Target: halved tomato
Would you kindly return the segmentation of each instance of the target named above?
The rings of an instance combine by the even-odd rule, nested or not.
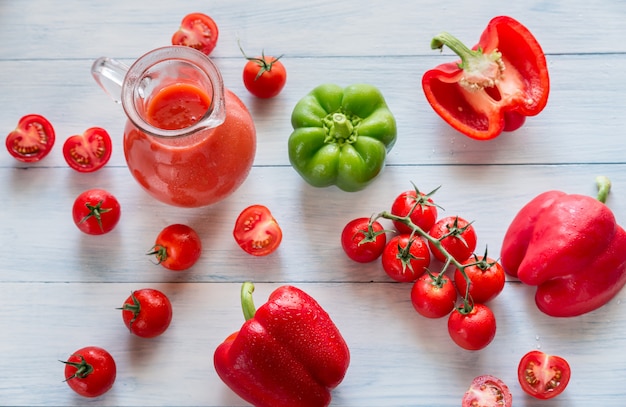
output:
[[[491,375],[482,375],[474,378],[469,388],[464,395],[462,402],[462,407],[490,406],[497,407],[512,407],[512,395],[508,387],[503,381],[496,377]]]
[[[40,160],[49,154],[55,142],[55,132],[53,127],[49,121],[43,116],[35,114],[30,114],[21,118],[18,123],[16,128],[6,137],[6,147],[9,153],[16,159],[22,162],[35,162]]]
[[[219,33],[217,25],[212,18],[202,13],[192,13],[185,16],[182,21],[179,29],[172,37],[172,45],[180,45],[194,48],[208,56],[211,53],[217,44]]]
[[[98,127],[93,127],[86,130],[83,134],[70,136],[65,142],[63,148],[63,156],[70,167],[79,172],[93,172],[103,167],[109,161],[112,151],[112,144],[110,136],[105,129]]]
[[[549,355],[541,351],[533,350],[524,355],[521,359],[518,368],[518,379],[523,390],[528,394],[538,399],[550,399],[562,393],[570,380],[571,370],[567,361],[559,356]]]
[[[265,256],[275,251],[280,244],[282,237],[282,231],[277,222],[272,215],[268,208],[262,205],[252,205],[242,211],[236,220],[233,235],[237,243],[243,250],[252,255],[259,256]]]

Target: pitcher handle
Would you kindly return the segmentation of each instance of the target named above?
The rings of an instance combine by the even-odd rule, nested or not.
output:
[[[106,57],[100,57],[92,63],[91,74],[102,89],[117,103],[121,103],[121,95],[123,82],[129,67],[120,61]]]

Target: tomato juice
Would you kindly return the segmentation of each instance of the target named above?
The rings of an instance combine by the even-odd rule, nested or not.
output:
[[[204,90],[190,83],[174,83],[165,86],[146,100],[144,119],[153,126],[168,130],[182,129],[183,136],[163,137],[147,134],[128,121],[125,128],[124,145],[126,160],[133,176],[150,194],[161,201],[175,206],[196,207],[212,204],[228,196],[244,182],[252,165],[256,150],[256,132],[251,115],[239,98],[229,90],[224,90],[226,117],[224,123],[216,127],[204,129],[186,135],[183,130],[203,118],[211,103],[211,98]]]

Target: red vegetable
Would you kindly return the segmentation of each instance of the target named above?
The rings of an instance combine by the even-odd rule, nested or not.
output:
[[[452,280],[443,273],[424,273],[414,282],[410,295],[411,301],[414,308],[419,314],[428,318],[441,318],[449,314],[454,309],[457,297],[457,292]]]
[[[177,271],[185,270],[191,267],[196,263],[200,256],[202,251],[202,243],[200,237],[194,229],[184,224],[173,224],[165,227],[159,234],[156,239],[155,244],[147,254],[156,256],[158,263],[167,269]]]
[[[496,377],[491,375],[482,375],[474,378],[469,388],[464,395],[462,402],[462,407],[512,407],[512,395],[508,387],[503,381]]]
[[[107,233],[114,229],[118,222],[121,216],[121,207],[116,197],[107,191],[102,189],[95,188],[83,192],[76,198],[72,208],[72,216],[75,224],[82,232],[92,235],[99,235]]]
[[[342,248],[349,258],[357,262],[365,263],[373,261],[380,257],[384,250],[387,244],[386,231],[380,223],[376,221],[370,222],[369,218],[362,217],[354,219],[347,224],[342,231],[341,238]]]
[[[208,56],[217,45],[219,34],[218,26],[212,18],[202,13],[190,13],[183,18],[179,30],[174,33],[171,40],[172,45],[178,45],[190,47],[198,50]]]
[[[70,167],[77,171],[82,173],[93,172],[103,167],[109,161],[112,151],[112,144],[111,139],[108,133],[105,129],[98,127],[93,127],[86,130],[83,134],[70,136],[65,142],[63,146],[63,156]]]
[[[448,324],[448,331],[451,338],[456,344],[462,348],[469,350],[479,350],[485,348],[494,339],[496,332],[496,320],[494,315],[490,308],[482,304],[467,305],[457,308],[449,315]]]
[[[567,361],[559,356],[549,355],[537,350],[529,352],[522,357],[518,366],[518,379],[522,389],[528,394],[538,399],[550,399],[562,393],[569,382],[571,374],[571,370]]]
[[[17,126],[13,131],[9,133],[5,141],[8,152],[16,159],[22,162],[35,162],[41,160],[50,153],[55,141],[55,132],[53,127],[49,121],[43,116],[34,114],[24,116],[20,119]]]
[[[261,56],[255,57],[248,57],[240,46],[242,53],[248,62],[244,66],[242,78],[245,86],[248,91],[256,97],[265,99],[277,96],[282,90],[286,84],[287,74],[285,66],[279,60],[282,56],[277,57],[267,56],[262,52]]]
[[[125,324],[131,333],[144,338],[150,338],[158,336],[165,332],[171,323],[173,312],[171,302],[165,294],[155,289],[146,288],[135,291],[126,299],[122,307],[122,317]]]
[[[535,301],[540,310],[551,316],[566,317],[581,315],[601,307],[613,298],[626,283],[626,231],[617,224],[613,213],[604,203],[610,187],[610,182],[605,176],[597,179],[599,190],[598,199],[583,195],[569,194],[559,191],[550,191],[540,194],[523,207],[512,221],[505,235],[501,252],[502,264],[508,274],[518,277],[522,282],[537,287]]]
[[[94,346],[90,346],[79,349],[69,357],[67,361],[62,361],[65,365],[64,374],[68,386],[78,394],[85,397],[97,397],[107,392],[114,384],[116,376],[116,364],[111,354],[102,348]]]
[[[246,252],[255,256],[265,256],[274,252],[279,246],[282,240],[282,230],[268,208],[262,205],[251,205],[243,210],[235,221],[235,225],[233,231],[233,236],[238,245]]]
[[[214,365],[217,373],[224,383],[242,398],[257,407],[320,407],[329,405],[331,398],[330,391],[343,380],[349,364],[349,350],[339,331],[328,315],[314,299],[296,287],[288,286],[279,287],[270,296],[268,302],[255,311],[252,299],[253,283],[244,283],[242,287],[242,305],[246,321],[238,332],[231,334],[214,352]]]
[[[445,45],[452,49],[462,60],[443,64],[426,72],[422,79],[422,86],[428,101],[437,114],[458,131],[474,139],[485,140],[498,136],[503,130],[510,131],[522,125],[526,116],[533,116],[541,112],[547,103],[550,85],[546,59],[540,45],[528,29],[519,22],[507,16],[500,16],[492,19],[482,34],[478,43],[471,50],[450,34],[444,32],[435,37],[430,44],[433,49],[440,49]]]

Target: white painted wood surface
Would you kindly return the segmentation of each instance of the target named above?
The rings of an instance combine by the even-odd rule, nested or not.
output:
[[[474,353],[459,349],[448,337],[444,320],[427,320],[414,313],[409,298],[410,285],[390,282],[378,263],[362,265],[347,260],[339,245],[341,227],[352,218],[388,209],[394,197],[415,182],[423,191],[442,185],[436,197],[447,213],[475,220],[480,247],[499,254],[502,236],[518,208],[547,188],[595,195],[594,176],[601,174],[611,177],[614,186],[608,202],[620,223],[626,225],[626,164],[623,132],[626,127],[626,2],[619,0],[502,2],[483,0],[473,2],[380,0],[370,2],[313,0],[304,3],[280,0],[176,1],[89,1],[1,0],[0,13],[0,128],[7,135],[25,113],[47,115],[57,130],[57,145],[47,159],[32,165],[18,164],[4,150],[0,154],[0,363],[0,405],[245,406],[217,377],[212,366],[213,349],[242,323],[238,291],[243,280],[255,281],[257,306],[280,284],[295,284],[315,297],[329,312],[345,336],[353,355],[345,381],[334,391],[332,406],[456,406],[474,375],[494,374],[510,385],[516,406],[623,406],[626,402],[626,292],[598,311],[573,319],[553,319],[536,311],[530,289],[511,279],[492,305],[499,325],[495,341],[485,349]],[[258,129],[258,152],[253,170],[243,187],[226,201],[208,208],[187,210],[155,203],[138,187],[126,169],[121,148],[123,113],[97,86],[88,72],[92,61],[103,54],[130,62],[149,49],[168,44],[182,17],[193,10],[210,14],[220,26],[220,41],[212,56],[221,69],[226,83],[250,108]],[[507,14],[525,23],[545,48],[553,85],[547,108],[522,129],[489,142],[476,142],[452,131],[431,111],[420,89],[421,73],[453,56],[429,50],[430,37],[446,29],[473,46],[490,17]],[[374,84],[381,89],[398,121],[399,137],[382,176],[365,191],[350,194],[331,188],[318,190],[306,185],[289,165],[286,148],[291,108],[309,90],[322,82]],[[78,397],[63,382],[62,359],[86,344],[103,346],[113,354],[118,365],[118,378],[111,392],[92,401]],[[536,348],[568,358],[573,370],[570,387],[558,398],[546,404],[524,396],[516,380],[517,361],[525,352]],[[159,288],[171,297],[175,315],[170,329],[160,338],[145,341],[129,335],[117,310],[131,290],[145,287]],[[241,252],[230,233],[239,211],[253,202],[269,206],[285,232],[280,250],[267,258],[254,258]],[[145,253],[162,227],[179,221],[195,227],[203,239],[204,251],[198,264],[186,272],[172,273],[152,264]],[[74,198],[88,187],[103,187],[116,195],[122,204],[122,221],[111,234],[96,237],[83,235],[72,223],[70,211]],[[113,156],[107,167],[93,174],[77,174],[64,163],[60,147],[65,138],[93,126],[105,127],[116,141]],[[237,47],[237,38],[249,53],[283,54],[289,81],[281,96],[260,102],[246,93],[240,78],[244,61]]]

